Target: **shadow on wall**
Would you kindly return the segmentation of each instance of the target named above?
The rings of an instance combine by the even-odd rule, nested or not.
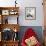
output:
[[[20,29],[19,35],[20,43],[22,39],[26,30],[29,28],[32,28],[36,33],[40,42],[43,43],[43,31],[41,26],[31,26],[33,27],[29,26],[21,26]]]

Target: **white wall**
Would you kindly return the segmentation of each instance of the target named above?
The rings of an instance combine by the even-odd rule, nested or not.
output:
[[[22,26],[43,26],[43,19],[44,15],[43,17],[43,11],[42,0],[17,0],[18,4],[20,8],[19,11],[19,16],[20,14],[19,19],[19,24]],[[25,20],[25,7],[36,7],[36,20]],[[16,0],[0,0],[0,6],[4,7],[4,6],[8,7],[6,6],[15,6],[15,5],[14,1]]]
[[[19,25],[26,26],[24,25],[29,26],[43,26],[43,11],[42,0],[23,0],[25,1],[21,0],[21,4],[19,5],[21,5],[20,12],[20,16],[21,20],[19,19],[21,24]],[[36,20],[25,20],[25,7],[36,7]],[[23,1],[23,2],[22,3],[22,1]]]

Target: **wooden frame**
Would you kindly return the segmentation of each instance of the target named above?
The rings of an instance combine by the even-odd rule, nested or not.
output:
[[[1,31],[0,33],[0,42],[1,40]]]
[[[36,18],[36,8],[34,7],[26,7],[25,10],[25,19],[28,20],[35,20]]]
[[[0,16],[0,25],[1,23],[1,14]]]
[[[18,12],[19,12],[19,7],[0,7],[0,21],[1,21],[1,24],[0,24],[0,32],[2,32],[0,33],[2,35],[4,29],[6,30],[6,29],[12,29],[10,31],[14,31],[15,33],[17,32],[18,33],[19,30],[18,17],[19,17],[19,13]],[[12,39],[8,40],[8,41],[2,40],[2,36],[0,36],[1,37],[1,39],[0,39],[0,46],[18,46],[19,39],[16,40],[15,38],[15,42],[14,39],[13,40]],[[14,23],[9,22],[9,20],[13,22],[11,17],[11,19],[9,19],[9,16],[12,16],[13,18],[16,17],[16,19],[13,19],[15,21],[15,24]],[[14,14],[10,14],[10,12],[15,12]],[[3,11],[3,14],[2,14],[2,11]],[[12,11],[12,10],[14,10]],[[17,12],[17,13],[16,13]],[[17,16],[17,17],[16,16]],[[9,33],[10,34],[10,33]],[[16,36],[17,36],[17,35]],[[15,37],[16,38],[16,37]],[[16,43],[16,44],[15,43]]]
[[[0,17],[1,21],[0,19],[1,23],[2,24],[18,24],[18,20],[19,12],[18,14],[19,8],[20,7],[0,7],[0,11],[1,19]],[[13,22],[14,19],[10,18],[12,19],[9,19],[9,16],[14,16],[16,18],[15,21]],[[16,17],[16,16],[17,16],[18,17]],[[11,22],[10,23],[10,21],[11,21]]]
[[[18,17],[19,12],[18,14],[19,8],[20,7],[0,7],[0,14],[2,15],[17,15]],[[3,14],[2,13],[3,10]]]

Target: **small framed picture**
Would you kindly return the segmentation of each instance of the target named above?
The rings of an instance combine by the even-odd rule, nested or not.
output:
[[[9,15],[9,10],[2,10],[2,15]]]
[[[25,10],[25,19],[28,20],[35,20],[36,18],[36,8],[34,7],[26,7]]]

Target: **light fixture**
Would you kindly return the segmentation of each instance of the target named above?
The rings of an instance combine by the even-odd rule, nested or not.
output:
[[[17,3],[16,1],[18,0],[15,0],[15,8]]]

